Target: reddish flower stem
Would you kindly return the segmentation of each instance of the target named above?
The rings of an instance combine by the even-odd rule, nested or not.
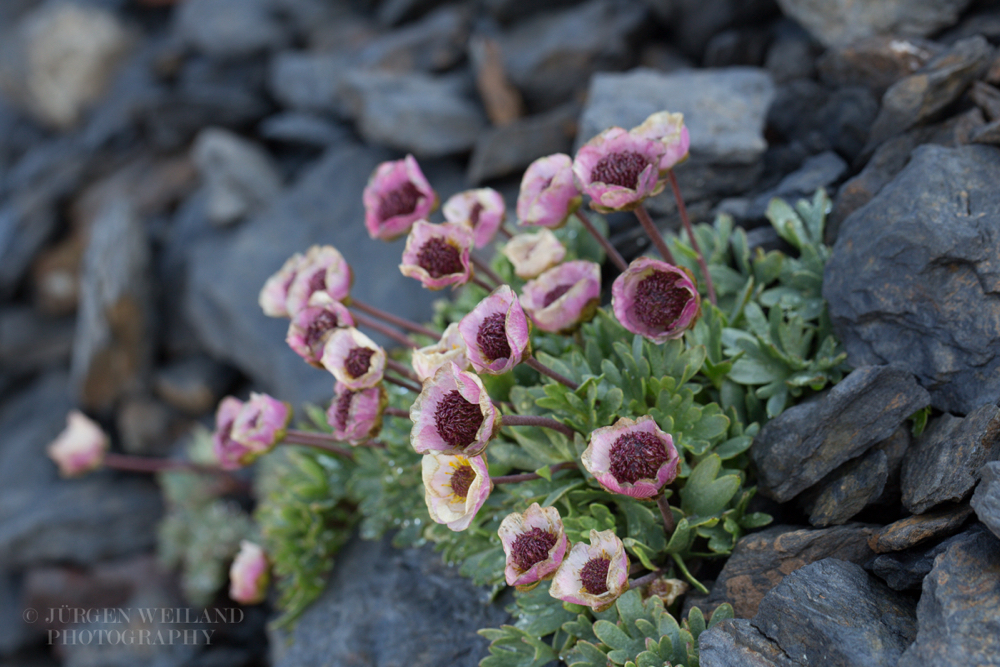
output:
[[[501,426],[534,426],[553,429],[560,432],[572,439],[575,432],[572,428],[552,418],[540,416],[522,415],[502,415],[501,422]]]
[[[476,276],[472,276],[469,281],[475,284],[489,292],[491,292],[496,288],[493,286]]]
[[[299,445],[312,447],[349,458],[354,457],[352,448],[336,444],[342,442],[330,435],[322,433],[296,430],[288,430],[283,440],[280,444],[285,445]],[[362,446],[383,449],[387,448],[384,443],[373,440],[369,440],[357,446]]]
[[[675,525],[674,518],[665,494],[661,494],[655,499],[663,520],[666,535],[668,542],[675,529]]]
[[[491,480],[494,485],[523,482],[542,478],[539,474],[532,472],[524,473],[501,476],[491,477]],[[561,462],[550,467],[550,471],[554,473],[560,470],[567,469],[575,469],[579,466],[574,462]]]
[[[504,284],[504,281],[490,268],[486,262],[478,258],[470,253],[470,258],[477,271],[479,271],[493,282],[497,286]]]
[[[663,569],[657,569],[642,576],[634,579],[629,582],[629,589],[635,589],[640,588],[652,582],[663,575],[667,571]]]
[[[379,309],[352,298],[350,304],[352,308],[356,309],[403,329],[419,334],[424,335],[436,340],[440,338],[439,334],[419,324]]]
[[[422,391],[422,388],[404,380],[387,375],[383,376],[384,381],[409,390],[418,394]]]
[[[621,272],[624,272],[628,266],[623,257],[605,236],[599,232],[590,220],[578,209],[574,212],[576,216],[587,230],[600,244],[608,256]]]
[[[386,361],[387,367],[398,374],[419,384],[421,382],[414,372],[401,363],[393,359],[387,357]]]
[[[113,469],[132,472],[152,473],[174,471],[179,471],[215,474],[229,476],[228,472],[215,467],[201,465],[188,461],[147,457],[140,457],[107,452],[103,460],[103,465]]]
[[[648,213],[641,203],[634,211],[642,226],[664,260],[671,264],[675,264],[675,261],[660,232],[656,227]]]
[[[383,414],[387,415],[392,416],[409,420],[410,416],[409,411],[401,409],[390,407],[386,407]]]
[[[411,339],[398,331],[361,313],[354,313],[354,318],[359,325],[367,327],[384,335],[404,346],[415,349],[419,346]]]
[[[500,233],[508,239],[512,239],[515,235],[509,228],[506,223],[502,223],[499,228]]]
[[[565,385],[575,392],[579,386],[571,380],[541,364],[538,360],[533,357],[527,357],[524,361],[527,365],[538,372],[555,380]]]
[[[708,296],[713,305],[717,305],[717,300],[713,284],[704,255],[699,245],[694,233],[679,186],[675,173],[671,168],[668,172],[668,176],[678,208],[679,215],[690,239],[692,247],[697,252],[698,263],[704,277]]]

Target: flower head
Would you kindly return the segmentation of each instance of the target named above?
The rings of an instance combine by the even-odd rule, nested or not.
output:
[[[562,264],[547,271],[537,278],[524,285],[520,299],[521,304],[534,323],[543,331],[568,333],[573,331],[582,323],[592,318],[600,301],[601,287],[600,264],[585,260],[577,260]]]
[[[317,292],[312,298],[309,305],[300,311],[292,318],[286,338],[288,345],[307,362],[315,367],[322,368],[321,357],[326,341],[335,329],[354,326],[354,320],[350,312],[342,303],[335,301],[324,292]]]
[[[375,386],[382,380],[386,364],[386,352],[367,336],[354,327],[335,330],[327,340],[321,358],[322,365],[333,374],[337,381],[349,389],[357,390]]]
[[[607,491],[637,498],[649,498],[658,495],[664,486],[673,481],[678,473],[680,459],[671,436],[660,429],[652,417],[644,415],[635,421],[627,418],[621,418],[611,426],[596,429],[591,436],[590,443],[581,458],[583,465]]]
[[[381,430],[383,413],[388,401],[386,391],[381,383],[374,387],[358,390],[350,389],[337,382],[334,398],[327,412],[327,421],[333,429],[333,435],[338,439],[357,445],[377,436]]]
[[[239,552],[232,563],[229,571],[230,583],[229,596],[236,602],[246,605],[258,604],[264,600],[270,579],[268,561],[266,555],[261,547],[247,540],[243,540]]]
[[[248,401],[243,404],[232,426],[231,438],[248,450],[242,457],[241,463],[245,465],[273,448],[283,437],[292,416],[290,404],[278,400],[266,394],[251,393]]]
[[[501,285],[482,301],[459,322],[459,330],[468,350],[468,357],[474,369],[478,372],[496,375],[508,372],[529,354],[529,339],[530,327],[523,309],[510,286]]]
[[[65,477],[80,476],[101,466],[109,446],[109,438],[97,424],[78,410],[71,410],[67,416],[67,426],[47,448],[47,454],[58,466],[61,475]]]
[[[455,222],[436,224],[421,220],[414,224],[409,234],[399,267],[403,275],[417,279],[428,289],[438,290],[450,285],[463,285],[470,279],[470,251],[472,243],[472,232],[465,223]]]
[[[468,190],[454,195],[444,204],[443,211],[445,219],[449,222],[462,223],[470,227],[473,234],[473,241],[476,248],[481,248],[489,244],[493,239],[504,220],[506,212],[506,206],[502,195],[492,188],[479,188],[481,189]]]
[[[508,584],[526,588],[552,576],[561,564],[566,552],[568,542],[558,510],[554,507],[541,508],[538,503],[533,503],[525,513],[511,513],[502,522],[498,531],[506,557],[505,577]]]
[[[441,367],[453,361],[462,370],[467,370],[471,367],[467,357],[467,349],[458,329],[458,323],[452,323],[445,329],[438,343],[414,350],[411,361],[414,371],[421,382],[431,379]]]
[[[592,198],[591,207],[600,212],[631,210],[637,207],[648,197],[659,193],[665,185],[659,180],[659,165],[666,149],[663,143],[630,133],[621,128],[615,127],[606,130],[592,139],[579,150],[573,164],[573,170],[580,188]]]
[[[690,139],[688,130],[684,124],[683,114],[663,111],[650,115],[642,124],[631,129],[629,133],[642,138],[658,141],[664,145],[665,152],[661,158],[658,167],[661,176],[678,163],[687,158],[690,145]]]
[[[522,179],[517,204],[517,214],[520,225],[536,225],[549,228],[558,228],[565,224],[569,217],[579,208],[582,198],[573,173],[573,159],[564,154],[555,154],[535,160],[528,168]]]
[[[493,489],[488,470],[485,455],[475,456],[428,454],[422,458],[422,475],[425,491],[425,499],[431,519],[438,523],[447,525],[453,531],[465,530],[471,523]]]
[[[632,262],[626,271],[618,276],[612,286],[612,305],[616,318],[627,330],[641,335],[658,344],[681,337],[686,329],[692,325],[700,313],[700,296],[692,276],[686,270],[663,261],[641,256]]]
[[[259,294],[258,302],[266,316],[273,317],[290,317],[287,307],[288,292],[306,257],[300,253],[294,253],[275,274],[268,278]]]
[[[374,239],[391,240],[407,232],[415,221],[426,217],[437,207],[438,199],[412,154],[403,159],[381,163],[373,173],[363,193],[365,212],[365,224],[370,237]]]
[[[597,611],[602,611],[610,607],[618,597],[628,590],[629,561],[622,542],[612,530],[600,532],[591,529],[589,546],[581,542],[573,545],[569,553],[556,573],[549,591],[552,597],[575,604],[588,606]]]
[[[342,301],[349,296],[353,278],[351,268],[338,250],[332,246],[317,246],[310,247],[297,269],[297,273],[288,290],[286,309],[290,317],[294,317],[297,313],[308,306],[316,293],[326,293],[333,301]]]
[[[563,260],[566,254],[566,249],[550,230],[543,228],[535,233],[516,235],[503,246],[502,253],[512,262],[516,276],[526,280],[536,277]]]
[[[448,454],[476,454],[484,450],[499,424],[497,411],[478,376],[462,370],[455,363],[449,362],[442,366],[431,380],[424,383],[423,389],[410,408],[410,417],[413,424],[410,433],[411,445],[417,453],[438,452]]]

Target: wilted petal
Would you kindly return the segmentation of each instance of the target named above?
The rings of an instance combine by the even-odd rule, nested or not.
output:
[[[326,293],[333,301],[342,301],[349,297],[353,279],[353,275],[349,265],[338,250],[332,246],[311,246],[301,263],[288,291],[287,310],[290,317],[294,317],[298,312],[307,307],[317,293]]]
[[[586,260],[576,260],[559,265],[524,285],[520,301],[524,309],[530,316],[535,325],[544,331],[556,333],[570,333],[582,323],[591,319],[595,313],[600,301],[601,287],[600,265]]]
[[[465,284],[471,277],[470,260],[470,251],[472,244],[472,232],[465,223],[453,223],[433,224],[420,219],[413,226],[408,237],[399,268],[403,275],[417,279],[428,289],[438,290],[450,285],[455,286]]]
[[[532,279],[560,263],[566,255],[566,249],[551,231],[544,228],[535,233],[519,234],[510,239],[502,249],[503,254],[511,261],[516,275],[523,279]]]
[[[422,383],[432,378],[443,365],[453,362],[462,370],[468,370],[471,366],[467,358],[466,347],[458,329],[458,323],[452,323],[445,330],[438,343],[414,350],[412,354],[411,362],[415,373]]]
[[[658,141],[664,145],[664,153],[659,162],[659,171],[661,175],[683,160],[689,155],[690,139],[688,130],[684,124],[683,114],[663,111],[652,114],[640,125],[630,130],[631,134],[646,139]]]
[[[339,383],[335,386],[335,396],[327,412],[327,421],[333,429],[333,436],[354,445],[359,444],[377,436],[381,429],[383,412],[388,402],[386,391],[381,383],[374,387],[358,390],[352,390]]]
[[[322,369],[321,357],[326,341],[335,329],[354,326],[354,320],[350,312],[342,303],[335,301],[324,292],[314,294],[308,307],[301,310],[292,318],[286,338],[288,345],[307,362]]]
[[[552,576],[561,564],[567,550],[567,539],[558,510],[554,507],[542,508],[534,502],[524,513],[511,513],[503,520],[498,531],[506,557],[505,575],[508,585],[529,586]]]
[[[503,197],[493,188],[481,188],[462,192],[452,196],[443,207],[444,218],[449,222],[466,224],[472,229],[474,246],[478,248],[484,247],[492,241],[505,218],[506,209]]]
[[[370,237],[374,239],[391,240],[407,232],[415,221],[427,217],[437,206],[438,199],[412,154],[401,160],[384,162],[376,168],[363,192],[363,199],[365,210],[365,224]]]
[[[564,154],[555,154],[535,160],[528,168],[522,179],[517,204],[517,213],[520,225],[535,225],[553,229],[563,226],[570,216],[579,208],[582,198],[573,173],[573,159]]]

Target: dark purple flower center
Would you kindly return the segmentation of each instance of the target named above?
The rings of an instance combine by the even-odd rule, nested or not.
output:
[[[412,214],[422,194],[412,182],[408,181],[397,189],[390,192],[383,196],[379,204],[378,217],[383,222],[395,216]]]
[[[549,177],[549,178],[545,180],[540,190],[541,191],[543,191],[550,187],[554,179],[554,177]]]
[[[591,181],[620,186],[631,189],[637,189],[638,180],[641,173],[651,163],[638,152],[626,151],[618,153],[613,153],[604,157],[596,164],[591,173]]]
[[[654,434],[644,431],[633,431],[622,435],[613,444],[609,453],[611,473],[619,483],[628,483],[633,484],[640,479],[653,479],[662,464],[669,459],[663,442]]]
[[[464,270],[459,249],[439,237],[433,237],[423,244],[417,256],[417,264],[426,271],[431,277],[436,279],[446,275],[462,273]]]
[[[307,346],[312,348],[318,345],[326,334],[337,327],[339,323],[336,313],[324,309],[315,317],[310,321],[305,332],[305,341]]]
[[[335,413],[336,428],[341,431],[346,430],[350,410],[353,398],[358,392],[351,390],[345,390],[338,398]]]
[[[684,308],[692,296],[689,290],[678,285],[683,281],[675,274],[659,271],[655,271],[640,281],[636,287],[634,294],[634,312],[640,322],[653,330],[662,331],[669,329],[680,316]]]
[[[359,346],[351,349],[348,354],[344,363],[345,369],[349,376],[356,379],[364,375],[369,371],[371,357],[376,353],[373,349]]]
[[[562,296],[572,288],[574,284],[567,284],[558,286],[547,293],[543,300],[543,307],[547,307]]]
[[[223,445],[228,447],[232,442],[231,433],[236,419],[228,419],[218,426],[218,432],[219,438]]]
[[[477,342],[484,356],[491,361],[510,358],[512,351],[506,333],[506,313],[495,313],[484,318],[477,334]]]
[[[483,205],[477,201],[473,206],[470,212],[469,217],[469,221],[474,229],[478,225],[481,213],[484,209]]]
[[[484,420],[484,416],[479,405],[466,400],[458,390],[452,390],[438,402],[434,418],[436,427],[441,438],[451,447],[455,449],[463,449],[475,441],[478,431]]]
[[[459,497],[465,499],[468,495],[469,489],[476,476],[475,472],[468,463],[458,466],[451,478],[451,487],[454,494]]]
[[[557,535],[536,527],[528,531],[520,534],[515,539],[511,547],[511,558],[516,567],[523,572],[529,569],[536,564],[548,558],[549,552],[557,541]]]
[[[317,271],[310,276],[308,284],[309,292],[310,295],[318,291],[325,290],[326,286],[326,268]]]
[[[602,557],[590,559],[583,567],[580,572],[580,578],[583,588],[592,595],[600,595],[608,592],[607,579],[610,563],[610,559]]]

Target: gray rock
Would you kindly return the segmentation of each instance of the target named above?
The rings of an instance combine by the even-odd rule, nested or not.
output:
[[[849,165],[836,153],[829,150],[806,159],[798,169],[782,179],[776,187],[758,196],[753,202],[747,213],[748,217],[763,218],[771,200],[777,197],[793,202],[803,198],[810,198],[818,188],[829,188],[845,174]]]
[[[450,69],[464,58],[469,35],[469,12],[459,4],[438,9],[420,20],[391,31],[373,40],[355,54],[355,66],[403,73],[415,71],[438,72]]]
[[[20,578],[5,572],[0,572],[0,656],[8,655],[15,652],[23,646],[36,634],[23,620],[22,602],[22,590]]]
[[[869,545],[876,554],[907,549],[926,541],[940,538],[957,532],[972,514],[972,509],[967,505],[960,506],[921,515],[911,516],[892,523],[879,530],[869,538]]]
[[[982,467],[979,472],[980,481],[971,499],[971,504],[979,520],[989,528],[996,536],[1000,537],[1000,462],[990,462]]]
[[[95,220],[83,262],[79,311],[72,358],[72,381],[82,405],[101,411],[110,410],[123,393],[143,387],[152,362],[155,334],[150,289],[150,252],[146,229],[124,194],[121,199],[111,199]]]
[[[896,35],[867,37],[842,46],[830,48],[816,62],[821,80],[829,87],[852,86],[864,86],[879,98],[897,81],[916,72],[945,49],[941,45],[931,41],[917,38],[907,38]]]
[[[1000,616],[1000,541],[984,528],[961,535],[945,552],[937,557],[933,569],[923,582],[923,592],[917,607],[918,629],[916,640],[899,659],[898,667],[913,667],[930,664],[991,666],[1000,665],[1000,634],[997,630]]]
[[[208,219],[216,225],[228,225],[262,209],[278,195],[282,185],[280,175],[266,151],[258,145],[226,130],[210,127],[200,132],[192,149],[192,156],[207,187],[208,197]]]
[[[270,141],[316,148],[326,148],[335,144],[349,141],[350,131],[343,126],[311,113],[291,111],[277,114],[264,120],[257,129],[261,137]]]
[[[850,524],[823,529],[800,529],[790,526],[777,526],[741,538],[719,575],[709,596],[696,603],[704,609],[712,608],[725,602],[732,604],[737,618],[749,618],[756,615],[761,599],[788,574],[811,563],[827,558],[836,558],[860,564],[868,561],[874,555],[867,543],[874,528],[863,524]]]
[[[271,59],[268,74],[268,87],[270,92],[284,107],[300,111],[323,112],[332,112],[344,117],[348,117],[339,98],[341,82],[351,63],[350,58],[343,53],[330,53],[316,54],[289,50],[278,53]]]
[[[494,18],[503,23],[508,23],[524,19],[535,14],[564,8],[575,4],[573,0],[482,0],[481,4]],[[673,0],[659,0],[663,4],[668,4]],[[650,3],[658,1],[657,0],[650,0]]]
[[[397,268],[404,240],[389,244],[371,240],[364,229],[361,193],[376,164],[394,157],[387,152],[351,146],[332,149],[266,211],[234,229],[194,238],[187,270],[188,292],[185,298],[185,312],[206,349],[216,358],[228,361],[254,379],[265,390],[297,405],[307,401],[321,402],[332,394],[332,377],[305,364],[284,342],[288,322],[265,317],[256,302],[262,285],[294,252],[304,252],[311,244],[334,244],[355,269],[354,295],[359,299],[418,321],[428,319],[435,294],[421,289],[418,282],[401,277]],[[444,174],[438,179],[429,168],[424,171],[443,199],[462,187],[459,174]],[[441,186],[441,181],[451,181],[452,192]]]
[[[52,319],[40,317],[32,308],[23,306],[0,307],[0,367],[19,374],[32,372],[68,362],[72,346],[74,326],[71,318]]]
[[[774,87],[769,74],[764,70],[744,66],[724,69],[680,71],[666,74],[640,68],[623,74],[599,74],[593,77],[576,141],[577,147],[608,127],[619,126],[628,129],[641,123],[652,113],[665,110],[683,113],[691,137],[690,159],[676,170],[686,200],[695,200],[711,196],[725,196],[744,192],[758,178],[761,171],[760,159],[768,146],[763,134],[766,114],[774,95]],[[661,207],[672,208],[672,203],[662,203]]]
[[[955,24],[961,12],[969,5],[971,0],[884,0],[861,2],[849,0],[777,0],[784,13],[797,21],[826,46],[844,45],[857,39],[874,35],[928,36],[943,28]]]
[[[1000,145],[1000,119],[975,130],[970,136],[970,142],[975,143],[995,145]]]
[[[181,42],[207,55],[218,58],[240,58],[262,51],[276,49],[286,44],[290,37],[287,29],[276,17],[274,0],[188,0],[177,7],[174,20],[174,33]]]
[[[964,418],[957,418],[949,414],[944,414],[932,422],[916,441],[904,459],[902,473],[902,500],[905,507],[915,514],[920,514],[931,508],[946,502],[958,502],[964,499],[975,486],[977,472],[985,463],[1000,459],[1000,408],[990,403],[975,410]]]
[[[851,366],[889,363],[910,371],[930,392],[934,408],[965,414],[1000,395],[1000,339],[996,335],[1000,312],[1000,267],[996,255],[1000,202],[995,184],[1000,181],[1000,149],[984,146],[969,146],[953,149],[925,145],[914,151],[911,161],[875,198],[844,221],[825,272],[823,295],[827,299],[835,332],[844,343]]]
[[[486,653],[487,641],[476,634],[477,629],[508,623],[510,618],[499,605],[486,605],[486,594],[441,562],[441,557],[430,548],[396,550],[387,538],[375,543],[354,538],[340,553],[326,592],[306,610],[290,634],[291,643],[286,645],[283,637],[274,637],[272,663],[278,667],[317,667],[333,664],[361,664],[383,667],[406,665],[410,667],[474,667]]]
[[[804,403],[794,406],[766,424],[755,439],[750,451],[751,458],[757,468],[759,489],[763,495],[782,502],[789,500],[816,483],[843,463],[863,453],[877,443],[889,437],[907,417],[928,404],[929,397],[908,372],[889,366],[865,366],[857,368],[833,388]]]
[[[1000,90],[995,87],[981,81],[975,81],[970,90],[970,97],[983,112],[988,120],[993,121],[1000,120]]]
[[[612,71],[629,66],[634,58],[634,38],[645,23],[647,11],[641,4],[618,0],[592,0],[565,10],[543,14],[519,23],[499,39],[506,70],[511,80],[522,92],[530,107],[537,110],[549,109],[569,100],[575,92],[585,86],[595,72]]]
[[[192,416],[196,416],[213,411],[218,402],[236,379],[234,370],[203,355],[197,355],[178,360],[159,369],[154,377],[153,388],[157,396],[176,409]]]
[[[775,643],[769,639],[748,619],[737,618],[725,620],[699,636],[699,666],[704,667],[800,667],[800,663],[794,661]]]
[[[993,47],[980,35],[960,41],[943,53],[930,60],[922,69],[892,85],[883,96],[880,111],[872,127],[866,151],[872,151],[881,143],[932,117],[954,101],[977,79],[985,73],[995,55]]]
[[[545,113],[519,119],[506,126],[492,128],[482,133],[476,142],[469,164],[467,178],[472,185],[523,170],[536,159],[556,153],[569,153],[572,149],[573,138],[576,132],[576,118],[580,107],[574,104],[568,104]]]

